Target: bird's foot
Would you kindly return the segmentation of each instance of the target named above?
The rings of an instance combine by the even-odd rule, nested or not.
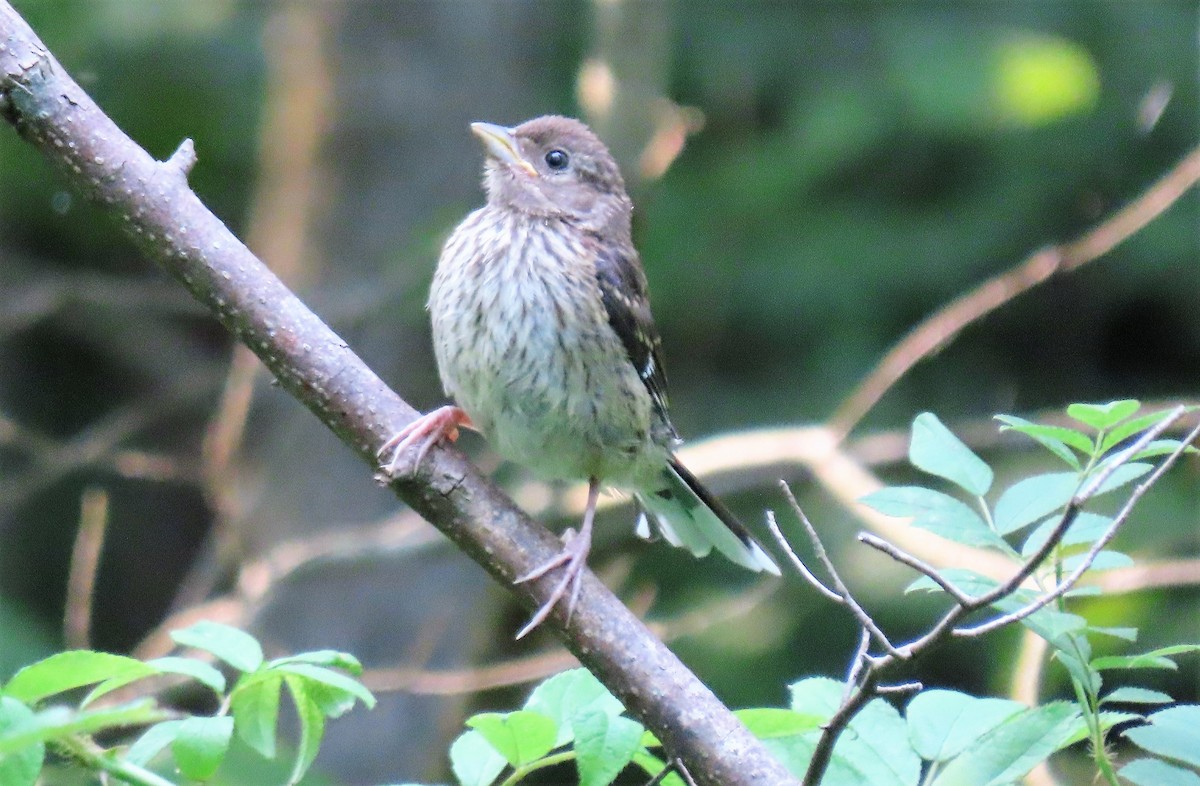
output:
[[[445,438],[452,442],[457,439],[459,427],[471,427],[472,423],[466,412],[457,406],[446,405],[421,416],[410,423],[386,441],[377,454],[380,466],[375,478],[382,486],[399,477],[411,477],[419,466],[432,446]],[[411,452],[416,447],[415,457]]]
[[[557,604],[565,599],[568,625],[569,624],[580,589],[582,577],[591,545],[590,528],[586,526],[582,532],[576,533],[573,528],[566,530],[563,535],[564,544],[562,550],[550,560],[515,580],[516,585],[540,578],[556,568],[563,567],[563,574],[548,598],[538,609],[526,625],[514,637],[519,640],[543,622]]]

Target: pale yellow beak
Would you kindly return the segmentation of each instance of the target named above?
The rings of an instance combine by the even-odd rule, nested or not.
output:
[[[483,143],[487,155],[502,163],[520,170],[535,178],[539,176],[536,168],[521,155],[518,143],[513,134],[513,130],[499,125],[483,122],[474,122],[470,124],[471,130]]]

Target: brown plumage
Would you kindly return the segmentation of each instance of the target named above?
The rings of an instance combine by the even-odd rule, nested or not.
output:
[[[603,144],[582,122],[549,115],[509,128],[477,122],[471,128],[485,145],[487,205],[469,215],[450,236],[441,255],[429,299],[435,351],[443,386],[457,403],[424,416],[388,442],[380,454],[384,471],[393,475],[420,462],[429,446],[462,424],[479,429],[501,455],[550,478],[589,480],[588,503],[579,533],[568,530],[561,555],[518,581],[532,580],[562,566],[564,571],[551,597],[518,636],[535,627],[564,596],[570,614],[589,548],[596,501],[601,485],[630,491],[669,542],[704,557],[712,548],[751,570],[779,570],[744,528],[672,455],[678,438],[669,419],[659,336],[651,315],[645,277],[629,231],[632,206],[616,163]],[[637,529],[648,535],[644,513]],[[404,457],[409,448],[417,448],[415,459]]]

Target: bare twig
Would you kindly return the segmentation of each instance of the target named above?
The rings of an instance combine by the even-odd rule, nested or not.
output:
[[[768,510],[765,515],[768,528],[776,543],[784,552],[793,566],[802,577],[821,594],[833,601],[839,603],[843,602],[842,596],[825,586],[808,568],[795,551],[786,537],[782,532],[775,518],[774,511]]]
[[[947,580],[933,567],[879,537],[869,533],[860,533],[857,537],[858,541],[883,553],[923,574],[934,582],[961,605],[968,605],[973,599]]]
[[[848,608],[859,622],[886,651],[898,657],[905,657],[892,643],[870,616],[853,597],[826,552],[818,534],[797,501],[786,482],[780,480],[780,486],[793,510],[801,522],[812,544],[815,553],[824,566],[835,586],[840,603]]]
[[[221,322],[256,353],[278,381],[373,468],[379,447],[418,414],[369,370],[347,345],[299,301],[200,201],[174,167],[163,166],[128,138],[70,77],[6,0],[0,0],[0,96],[4,96],[2,117],[61,171],[66,180],[114,214],[133,241],[190,290]],[[702,786],[795,783],[787,771],[686,667],[588,571],[570,621],[560,609],[545,624],[682,761]],[[440,447],[433,449],[416,477],[398,480],[391,487],[409,505],[434,524],[530,609],[547,601],[556,576],[513,586],[511,581],[553,558],[561,548],[560,540],[526,516],[456,450]]]
[[[1038,251],[1016,267],[989,280],[939,309],[916,327],[887,353],[872,372],[839,407],[829,422],[840,440],[850,433],[867,413],[898,380],[920,361],[943,349],[963,328],[1061,272],[1072,271],[1102,256],[1159,216],[1200,180],[1200,151],[1198,147],[1132,202],[1074,241]]]
[[[64,639],[68,647],[79,649],[90,648],[90,630],[96,579],[108,518],[108,495],[105,490],[93,487],[85,489],[81,498],[79,527],[73,548],[68,579],[64,618]]]

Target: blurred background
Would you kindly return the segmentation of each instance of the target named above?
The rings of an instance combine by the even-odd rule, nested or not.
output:
[[[1055,467],[1048,455],[997,437],[988,419],[998,412],[1051,418],[1070,402],[1136,398],[1161,404],[1200,397],[1198,196],[1191,192],[1113,251],[1011,298],[863,407],[846,404],[886,352],[928,314],[1048,245],[1078,238],[1141,193],[1198,143],[1196,0],[952,2],[456,2],[165,0],[16,0],[15,5],[68,70],[133,138],[161,159],[190,136],[200,157],[190,179],[198,195],[415,407],[443,404],[430,349],[424,300],[442,239],[481,200],[481,154],[466,125],[475,119],[510,124],[551,112],[588,120],[619,157],[637,207],[635,226],[665,347],[673,416],[708,481],[761,536],[766,507],[796,534],[775,481],[789,479],[850,583],[896,639],[922,631],[941,607],[938,599],[901,596],[912,574],[852,544],[863,524],[849,488],[817,460],[813,427],[831,421],[850,429],[842,454],[887,482],[914,480],[904,468],[908,424],[919,411],[935,411],[997,467],[1002,481]],[[547,637],[511,642],[525,614],[477,568],[372,482],[370,470],[285,393],[171,280],[139,256],[109,219],[71,193],[48,165],[6,128],[0,130],[0,676],[65,645],[162,655],[165,630],[202,615],[252,629],[274,654],[333,646],[359,655],[382,704],[333,723],[312,783],[366,784],[449,778],[444,751],[470,710],[514,707],[533,681],[572,664]],[[856,642],[855,624],[794,577],[766,585],[715,558],[704,560],[632,537],[633,510],[617,503],[604,512],[592,565],[730,705],[783,705],[788,682],[810,673],[841,677]],[[1137,650],[1199,638],[1200,464],[1185,460],[1144,502],[1116,545],[1150,566],[1192,556],[1170,580],[1143,578],[1086,607],[1104,623],[1143,627]],[[950,647],[919,671],[925,684],[1009,696],[1025,680],[1044,698],[1070,692],[1058,665],[1030,666],[1020,630]],[[580,489],[543,485],[469,435],[460,443],[550,527],[575,518]],[[1188,701],[1200,698],[1196,659],[1179,670],[1136,679]],[[277,777],[231,763],[223,783],[254,783]],[[706,463],[702,438],[719,435],[719,460]]]

